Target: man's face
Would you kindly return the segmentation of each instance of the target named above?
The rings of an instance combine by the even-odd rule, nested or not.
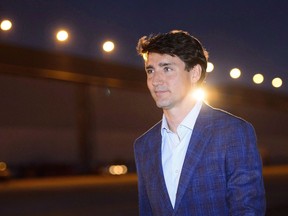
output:
[[[180,108],[184,106],[191,100],[191,92],[195,87],[197,82],[195,78],[194,68],[189,71],[185,70],[185,64],[179,57],[175,56],[174,57],[166,54],[149,53],[145,62],[145,67],[147,75],[147,85],[149,90],[158,107],[163,109],[168,110],[175,108]]]

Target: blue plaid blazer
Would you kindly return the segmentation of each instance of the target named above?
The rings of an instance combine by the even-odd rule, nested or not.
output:
[[[158,123],[135,141],[134,146],[135,159],[138,177],[139,210],[140,216],[203,216],[250,215],[265,215],[266,204],[262,173],[262,162],[256,144],[256,138],[252,125],[241,119],[223,111],[211,107],[203,103],[203,105],[196,122],[194,128],[185,158],[179,182],[176,198],[175,208],[172,207],[166,187],[163,174],[161,159],[161,122]]]

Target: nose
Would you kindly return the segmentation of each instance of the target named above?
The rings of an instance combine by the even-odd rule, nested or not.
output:
[[[153,86],[157,86],[163,84],[163,77],[161,73],[156,71],[155,71],[152,78],[152,84]]]

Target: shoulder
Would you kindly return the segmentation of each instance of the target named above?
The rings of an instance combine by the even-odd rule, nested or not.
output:
[[[227,125],[227,126],[238,125],[240,126],[241,125],[251,126],[252,127],[251,123],[241,117],[240,117],[229,112],[218,108],[215,108],[209,105],[205,104],[203,104],[203,107],[204,113],[206,112],[210,114],[211,115],[209,115],[212,121],[214,126]]]
[[[220,134],[223,136],[233,136],[231,137],[240,136],[246,134],[245,136],[253,137],[257,135],[255,135],[255,130],[252,124],[246,120],[242,118],[224,110],[212,107],[208,105],[204,104],[203,105],[202,109],[199,115],[199,118],[202,123],[204,118],[204,120],[211,130],[212,134]]]
[[[135,147],[139,145],[141,145],[141,143],[143,143],[147,142],[152,139],[158,136],[161,136],[161,128],[162,120],[158,122],[136,139],[134,144],[135,146]]]
[[[210,114],[203,114],[209,117],[209,128],[206,128],[206,134],[209,134],[211,137],[211,143],[210,147],[212,148],[216,147],[222,149],[224,154],[226,158],[229,158],[233,161],[236,156],[238,157],[247,155],[252,154],[256,156],[258,154],[257,145],[257,139],[256,134],[254,128],[251,123],[240,117],[232,114],[226,111],[207,106],[207,110],[203,112],[206,112]]]

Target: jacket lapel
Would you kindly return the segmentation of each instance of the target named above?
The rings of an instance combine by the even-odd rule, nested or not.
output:
[[[211,111],[210,107],[203,103],[201,110],[195,124],[186,154],[181,174],[177,191],[175,207],[174,209],[176,213],[184,194],[193,175],[195,169],[210,138],[211,134],[210,132],[211,128]]]
[[[149,160],[150,160],[152,169],[150,179],[151,183],[156,186],[160,190],[157,190],[159,194],[158,193],[158,198],[161,199],[165,206],[169,212],[173,212],[173,209],[169,196],[165,182],[162,165],[161,148],[162,139],[161,132],[161,121],[158,125],[159,127],[154,132],[149,141],[150,148],[152,149],[149,152],[153,153],[150,155]]]

